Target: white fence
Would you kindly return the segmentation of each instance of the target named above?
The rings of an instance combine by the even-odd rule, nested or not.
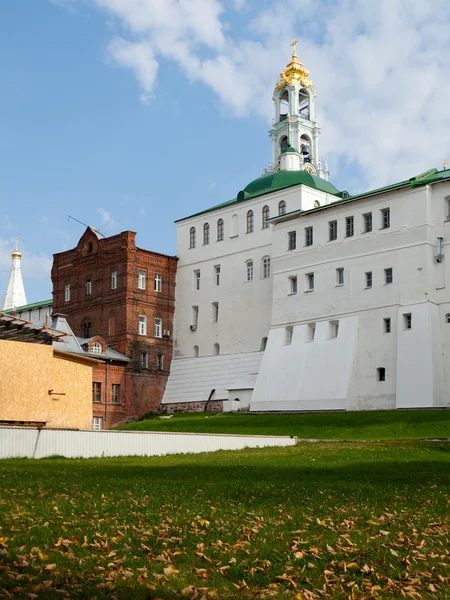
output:
[[[235,450],[247,448],[258,448],[272,446],[295,446],[296,438],[277,436],[256,436],[217,434],[174,433],[160,432],[93,431],[87,430],[80,431],[13,427],[0,427],[0,459],[17,457],[40,458],[57,455],[69,458],[77,458],[131,456],[153,456],[184,453],[212,452],[219,450]]]

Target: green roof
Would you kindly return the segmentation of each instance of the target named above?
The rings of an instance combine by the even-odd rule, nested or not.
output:
[[[289,145],[284,149],[281,152],[281,154],[290,153],[298,153],[298,151],[293,147]]]
[[[29,304],[18,307],[14,309],[9,309],[1,311],[2,312],[6,314],[11,314],[15,311],[18,312],[22,312],[27,310],[31,310],[37,308],[41,308],[45,307],[50,306],[53,304],[53,300],[44,300],[46,301],[42,301]]]

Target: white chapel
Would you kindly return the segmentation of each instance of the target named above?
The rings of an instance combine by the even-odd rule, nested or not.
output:
[[[272,143],[272,162],[268,171],[247,185],[235,199],[177,221],[177,270],[174,359],[162,407],[168,410],[201,410],[207,401],[224,410],[276,411],[361,410],[449,406],[450,356],[450,264],[450,254],[446,257],[450,235],[450,171],[433,169],[393,185],[353,196],[339,191],[329,182],[327,166],[319,157],[319,129],[315,114],[316,93],[307,71],[297,57],[294,40],[292,58],[283,71],[273,93],[275,116],[270,136]]]

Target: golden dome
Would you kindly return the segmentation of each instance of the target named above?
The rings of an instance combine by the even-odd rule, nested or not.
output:
[[[286,67],[280,74],[280,80],[277,82],[276,87],[282,89],[288,84],[294,86],[300,83],[304,88],[313,86],[312,82],[309,78],[308,80],[309,70],[303,67],[302,62],[298,60],[296,50],[296,45],[298,42],[295,38],[291,45],[293,48],[292,59],[286,66]]]
[[[21,252],[18,249],[18,238],[16,238],[15,249],[12,253],[12,258],[19,258],[19,260],[22,256]]]

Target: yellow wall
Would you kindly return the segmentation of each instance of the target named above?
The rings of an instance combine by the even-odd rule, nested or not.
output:
[[[10,341],[0,340],[0,420],[23,421],[46,421],[46,427],[90,429],[92,425],[92,364],[83,359],[69,358],[53,351],[52,346]],[[61,393],[61,395],[49,395],[49,390]]]

